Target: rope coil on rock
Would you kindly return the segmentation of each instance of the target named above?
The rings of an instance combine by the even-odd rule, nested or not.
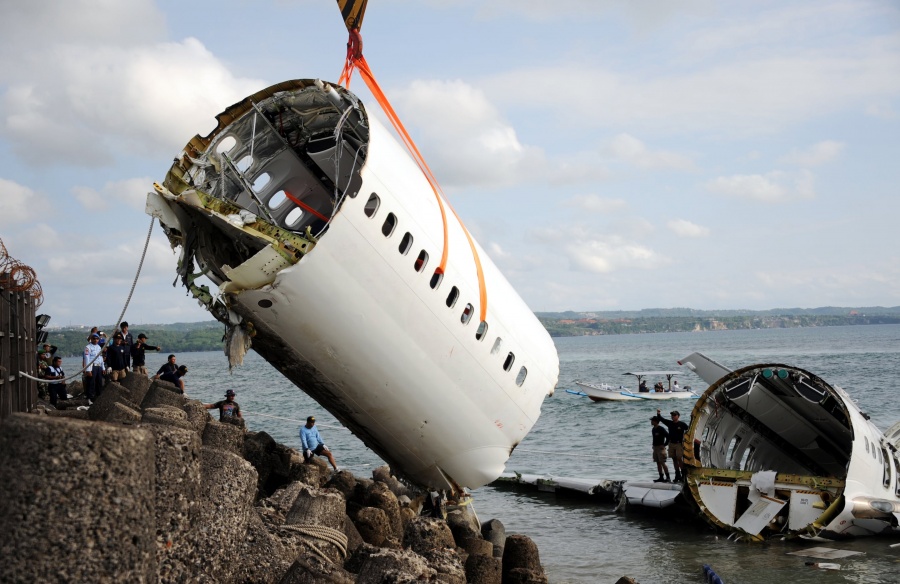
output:
[[[299,533],[334,545],[338,550],[342,558],[347,558],[347,550],[348,538],[342,531],[325,526],[310,524],[293,524],[291,525],[282,525],[280,529]],[[307,540],[301,540],[315,552],[319,557],[328,562],[333,561],[314,543]]]
[[[146,255],[155,221],[155,217],[151,217],[151,221],[135,276],[125,303],[119,317],[115,322],[115,326],[121,323],[132,298],[137,283],[139,278]],[[91,361],[80,370],[72,375],[61,380],[53,380],[55,383],[64,382],[77,378],[93,364],[102,353],[101,351]],[[19,374],[24,377],[39,382],[47,382],[47,379],[37,378],[19,370]]]

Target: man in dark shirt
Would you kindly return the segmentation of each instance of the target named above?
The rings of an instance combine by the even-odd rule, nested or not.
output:
[[[107,349],[106,360],[107,367],[111,369],[110,379],[114,382],[125,378],[130,350],[124,343],[124,337],[118,332],[114,337],[114,344]]]
[[[180,365],[175,372],[165,372],[156,376],[155,378],[171,383],[176,386],[181,394],[184,394],[184,382],[182,378],[188,371],[187,367],[183,365]]]
[[[204,404],[205,409],[212,409],[217,408],[220,413],[219,422],[229,422],[237,418],[242,418],[240,407],[236,401],[234,401],[235,391],[228,389],[225,394],[225,399],[212,404]]]
[[[661,418],[657,416],[650,418],[652,426],[653,459],[655,463],[656,461],[659,478],[652,482],[661,482],[670,483],[670,475],[666,463],[666,446],[669,442],[668,433],[659,423]]]
[[[671,420],[663,418],[660,413],[660,409],[657,409],[657,416],[660,420],[668,429],[669,434],[668,453],[669,457],[672,458],[675,471],[675,482],[684,481],[686,477],[683,468],[683,441],[685,433],[689,428],[687,424],[680,420],[680,413],[677,411],[671,411]]]
[[[131,359],[130,350],[134,342],[133,336],[129,331],[129,323],[123,320],[115,334],[122,334],[124,340],[124,344],[128,351],[125,359],[127,368],[131,367]]]
[[[48,380],[49,396],[51,405],[56,406],[59,400],[67,400],[67,386],[64,380],[65,375],[61,367],[62,357],[53,357],[52,364],[45,369],[44,374],[44,379]]]
[[[179,368],[176,364],[176,357],[174,354],[170,354],[167,359],[167,362],[162,365],[159,369],[153,379],[159,379],[161,375],[168,372],[173,373]]]
[[[145,358],[146,360],[145,352],[146,350],[159,351],[160,347],[147,344],[147,336],[141,332],[138,336],[137,341],[132,345],[130,351],[133,369],[134,373],[138,374],[147,375],[146,365]]]

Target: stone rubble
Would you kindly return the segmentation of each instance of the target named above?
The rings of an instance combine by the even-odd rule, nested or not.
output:
[[[236,425],[215,421],[200,403],[176,392],[173,385],[131,374],[119,383],[110,382],[90,408],[84,399],[68,399],[57,408],[37,407],[34,414],[13,414],[0,425],[0,523],[5,528],[0,547],[0,582],[275,583],[284,584],[326,582],[353,584],[419,582],[498,584],[547,582],[534,541],[522,535],[507,535],[496,518],[480,526],[470,506],[448,507],[446,520],[419,516],[425,496],[405,486],[384,467],[374,470],[372,479],[359,478],[346,471],[332,472],[319,460],[304,464],[298,451],[277,443],[265,432],[248,432],[241,419]],[[81,384],[72,383],[69,390],[76,396]]]

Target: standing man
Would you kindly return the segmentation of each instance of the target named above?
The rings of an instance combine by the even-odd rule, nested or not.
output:
[[[117,381],[126,377],[126,371],[130,350],[124,343],[124,336],[120,333],[115,333],[114,338],[113,345],[107,348],[106,361],[108,366],[111,370],[110,377],[112,381]]]
[[[317,428],[315,428],[315,416],[309,416],[305,425],[300,428],[299,433],[303,450],[304,462],[310,461],[314,455],[326,456],[335,471],[339,469],[331,452],[322,440]]]
[[[147,336],[142,333],[138,335],[138,339],[131,347],[130,351],[133,370],[135,374],[147,375],[147,370],[145,364],[145,350],[160,351],[160,347],[146,344]]]
[[[129,331],[129,326],[128,322],[124,321],[120,323],[119,331],[116,332],[121,334],[123,337],[125,346],[128,350],[128,354],[126,356],[126,368],[131,367],[130,358],[130,350],[134,342],[133,336]]]
[[[158,370],[156,374],[153,379],[159,379],[162,374],[167,373],[174,373],[179,368],[176,364],[176,357],[174,354],[170,354],[167,359],[167,362],[162,365]]]
[[[225,399],[212,404],[204,404],[205,409],[211,409],[215,408],[219,409],[220,415],[219,422],[227,422],[237,418],[242,418],[240,407],[237,402],[234,401],[235,395],[235,391],[228,389],[225,394]]]
[[[102,353],[102,347],[99,345],[100,337],[99,333],[91,333],[89,344],[85,347],[83,355],[83,363],[85,380],[84,387],[89,403],[92,404],[93,400],[97,397],[102,390],[102,380],[103,372],[105,368]]]
[[[661,482],[670,483],[670,475],[666,463],[666,446],[669,442],[668,433],[663,427],[659,425],[660,417],[654,416],[650,418],[652,426],[652,437],[653,459],[656,463],[659,476],[660,477],[652,482]]]
[[[65,381],[59,381],[65,379],[65,375],[61,367],[62,358],[57,356],[52,358],[52,364],[45,369],[44,376],[48,383],[50,404],[56,406],[59,400],[65,400],[68,398],[67,393],[67,387]]]
[[[680,414],[677,410],[671,412],[671,420],[663,418],[660,414],[660,409],[657,409],[657,416],[662,423],[666,425],[669,434],[668,449],[668,456],[672,458],[675,471],[675,482],[683,482],[686,477],[683,468],[683,441],[685,433],[689,428],[687,424],[680,420]]]

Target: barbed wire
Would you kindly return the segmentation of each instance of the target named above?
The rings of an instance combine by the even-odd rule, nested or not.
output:
[[[4,291],[28,293],[37,307],[43,303],[43,292],[35,273],[34,269],[10,256],[6,247],[0,238],[0,286]]]

